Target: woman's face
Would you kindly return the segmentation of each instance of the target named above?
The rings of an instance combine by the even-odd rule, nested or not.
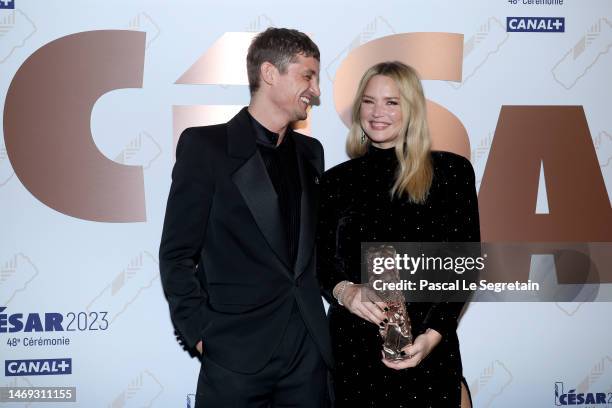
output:
[[[363,129],[373,145],[380,148],[386,149],[394,146],[402,125],[402,113],[400,105],[400,91],[394,80],[389,77],[382,75],[375,75],[368,82],[364,91],[362,98],[360,110],[360,122]]]

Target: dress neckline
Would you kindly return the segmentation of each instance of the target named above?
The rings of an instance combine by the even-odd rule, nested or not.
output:
[[[371,144],[368,146],[368,150],[366,154],[366,155],[375,158],[391,158],[395,157],[395,149],[394,147],[386,148],[380,148]]]

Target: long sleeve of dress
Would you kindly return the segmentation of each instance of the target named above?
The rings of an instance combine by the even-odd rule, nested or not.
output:
[[[475,177],[473,167],[467,159],[456,155],[447,155],[451,157],[444,169],[444,176],[448,184],[447,195],[448,215],[447,242],[480,242],[480,234],[478,204],[475,183]],[[424,321],[424,326],[435,330],[443,336],[457,329],[458,318],[464,305],[462,302],[441,302],[433,304]]]
[[[338,191],[332,184],[329,177],[324,175],[321,180],[320,189],[321,195],[318,216],[317,235],[316,239],[317,269],[317,276],[323,296],[330,303],[338,303],[332,294],[333,289],[340,281],[348,279],[341,262],[337,256],[337,228],[339,217],[339,209],[336,203]]]

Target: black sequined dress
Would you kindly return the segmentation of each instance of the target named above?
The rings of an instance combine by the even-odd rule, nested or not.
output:
[[[478,210],[473,167],[468,160],[455,154],[446,152],[431,152],[434,174],[432,186],[425,204],[414,204],[405,199],[391,199],[389,193],[393,184],[397,162],[394,149],[379,149],[372,146],[364,156],[343,163],[327,171],[321,179],[321,200],[317,236],[317,273],[324,295],[330,303],[329,319],[335,360],[334,387],[337,408],[350,407],[460,407],[462,366],[457,335],[457,320],[463,305],[459,303],[407,303],[407,309],[412,322],[412,333],[416,337],[430,327],[442,334],[442,340],[417,367],[397,371],[388,368],[381,363],[381,338],[375,325],[352,314],[336,302],[331,295],[333,287],[342,280],[360,282],[360,242],[468,242],[480,240]]]

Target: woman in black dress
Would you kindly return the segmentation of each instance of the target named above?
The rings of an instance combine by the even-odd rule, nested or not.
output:
[[[470,403],[462,374],[462,366],[456,329],[463,303],[412,303],[407,299],[407,310],[411,320],[414,344],[404,349],[407,358],[398,363],[381,359],[382,342],[378,327],[384,326],[384,303],[362,302],[360,292],[360,242],[471,242],[480,240],[478,210],[473,168],[468,160],[453,153],[431,151],[422,86],[414,69],[398,62],[376,64],[365,73],[359,85],[352,111],[352,123],[347,142],[347,151],[352,159],[327,171],[322,178],[317,245],[318,277],[325,296],[330,303],[329,318],[336,363],[334,386],[337,407],[469,407]]]

